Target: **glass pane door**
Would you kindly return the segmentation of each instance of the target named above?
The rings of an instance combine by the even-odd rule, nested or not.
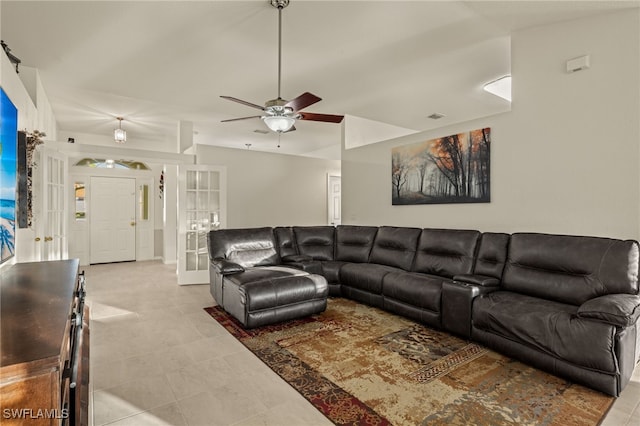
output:
[[[209,283],[209,261],[207,245],[207,236],[209,231],[222,228],[225,215],[223,202],[224,198],[224,190],[225,172],[224,168],[209,166],[182,166],[180,172],[180,186],[178,203],[179,207],[178,264],[178,280],[179,284]]]
[[[41,158],[43,166],[41,187],[43,191],[41,210],[44,217],[40,228],[41,236],[42,234],[40,260],[59,260],[67,257],[66,218],[65,208],[66,204],[66,176],[67,160],[65,156],[57,152],[44,149]]]

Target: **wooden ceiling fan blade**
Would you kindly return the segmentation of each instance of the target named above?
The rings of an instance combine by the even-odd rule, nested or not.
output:
[[[287,102],[284,106],[287,107],[292,108],[294,112],[300,111],[305,108],[322,100],[321,98],[309,92],[305,92],[299,96]]]
[[[264,111],[265,109],[264,107],[253,103],[229,96],[220,96],[221,98],[235,102],[251,107],[259,109]]]
[[[334,123],[340,123],[345,117],[341,115],[321,114],[316,113],[300,112],[300,120],[316,121]]]
[[[222,120],[220,121],[223,122],[228,122],[244,120],[256,118],[261,118],[260,114],[256,116],[252,116],[237,118]]]

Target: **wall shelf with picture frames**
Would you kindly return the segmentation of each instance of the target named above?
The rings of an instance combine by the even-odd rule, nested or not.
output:
[[[178,264],[178,284],[209,283],[209,263],[207,243],[207,236],[210,231],[225,227],[226,217],[226,173],[224,167],[206,166],[183,166],[180,171],[179,194],[178,203],[179,207]]]

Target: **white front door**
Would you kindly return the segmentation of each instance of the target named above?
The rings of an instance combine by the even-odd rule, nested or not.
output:
[[[328,224],[336,226],[341,224],[341,176],[337,175],[328,175]]]
[[[95,177],[91,177],[90,206],[89,216],[90,224],[90,263],[104,263],[124,261],[131,261],[136,259],[136,178]]]

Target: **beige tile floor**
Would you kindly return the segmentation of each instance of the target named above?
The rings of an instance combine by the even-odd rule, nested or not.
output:
[[[91,415],[94,426],[109,425],[125,426],[164,425],[214,426],[221,425],[328,425],[332,424],[292,388],[282,380],[206,314],[202,308],[214,304],[207,285],[177,286],[174,266],[155,261],[85,266],[87,276],[88,302],[91,308]],[[617,401],[603,424],[609,426],[640,425],[640,367],[635,370],[634,378]]]

